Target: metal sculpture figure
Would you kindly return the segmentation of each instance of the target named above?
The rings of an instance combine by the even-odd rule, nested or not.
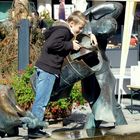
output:
[[[79,53],[73,54],[66,58],[66,65],[63,66],[60,82],[60,87],[55,91],[59,94],[53,98],[60,98],[62,94],[66,97],[70,92],[73,84],[79,80],[82,80],[83,97],[89,102],[93,113],[90,115],[85,127],[87,128],[98,127],[98,123],[96,124],[96,120],[104,121],[109,122],[113,122],[117,125],[122,125],[127,123],[122,112],[120,105],[116,101],[114,92],[115,88],[115,83],[116,81],[110,69],[110,64],[105,52],[107,44],[107,39],[116,32],[117,28],[117,24],[116,19],[120,14],[123,8],[121,4],[117,2],[108,2],[89,8],[85,13],[86,17],[90,15],[90,24],[92,31],[96,36],[98,41],[98,50],[94,48],[90,43],[90,38],[86,35],[83,34],[78,36],[77,39],[81,44],[83,46]]]
[[[82,79],[83,96],[87,99],[91,106],[93,114],[92,113],[89,117],[89,123],[88,121],[85,128],[98,127],[98,122],[96,126],[96,122],[95,124],[93,120],[102,120],[108,122],[114,122],[116,126],[117,125],[120,125],[127,124],[127,123],[121,110],[120,106],[117,102],[114,95],[115,85],[116,80],[111,71],[109,61],[105,53],[106,48],[107,44],[107,39],[116,32],[117,28],[117,24],[116,20],[117,18],[120,14],[123,8],[121,4],[116,2],[108,2],[103,4],[102,4],[95,7],[92,7],[85,11],[85,15],[89,15],[90,13],[91,23],[90,21],[92,31],[96,36],[99,44],[99,48],[102,58],[103,58],[102,67],[99,71],[95,71],[95,75],[92,75],[87,78],[83,80]],[[92,85],[92,84],[96,85],[95,90],[94,89]],[[95,98],[91,100],[92,94]],[[87,86],[87,82],[88,80],[88,84]]]
[[[15,100],[14,91],[10,86],[4,85],[0,85],[0,136],[3,137],[6,135],[10,137],[13,136],[17,136],[19,133],[18,127],[27,127],[31,128],[38,127],[47,127],[48,125],[47,123],[43,121],[43,122],[40,121],[35,117],[33,115],[30,111],[24,111],[18,106],[17,105]]]
[[[84,14],[88,16],[91,15],[91,25],[92,31],[97,37],[98,43],[99,43],[97,48],[92,46],[90,43],[90,39],[88,35],[82,34],[77,37],[77,38],[83,47],[79,52],[71,54],[66,58],[65,63],[62,69],[62,72],[60,80],[60,84],[59,88],[55,88],[53,94],[51,98],[53,100],[57,100],[57,98],[62,98],[62,96],[69,96],[71,88],[76,81],[82,80],[83,90],[83,95],[88,102],[89,102],[93,112],[90,116],[88,122],[87,120],[86,128],[96,127],[94,120],[99,120],[110,121],[114,122],[118,125],[126,124],[126,121],[124,117],[120,107],[117,103],[115,99],[114,91],[115,85],[115,79],[110,69],[109,62],[105,53],[106,46],[107,42],[107,38],[116,32],[117,27],[117,23],[115,19],[120,13],[122,9],[122,4],[115,2],[108,2],[89,8]],[[47,124],[38,120],[34,117],[30,111],[25,112],[18,107],[15,100],[14,95],[14,91],[8,86],[4,85],[0,85],[0,136],[4,137],[6,133],[9,136],[13,136],[18,135],[18,126],[26,126],[30,128],[39,127],[46,127]],[[89,85],[95,84],[98,86],[90,88],[90,92],[88,94],[88,86],[85,84],[86,78],[91,78]],[[98,96],[95,101],[94,95],[96,94],[94,89],[97,89]],[[33,76],[31,80],[34,89],[34,82]]]

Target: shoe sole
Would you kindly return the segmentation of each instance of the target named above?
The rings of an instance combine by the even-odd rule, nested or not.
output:
[[[40,136],[38,135],[39,136],[35,135],[28,134],[28,138],[38,138],[47,137],[51,137],[51,134],[48,134]]]

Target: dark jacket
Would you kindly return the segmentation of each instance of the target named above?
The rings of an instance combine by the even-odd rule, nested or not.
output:
[[[54,24],[54,26],[50,28],[50,29],[46,31],[45,36],[46,40],[43,47],[41,54],[35,65],[41,69],[47,72],[54,74],[60,74],[62,65],[65,57],[68,55],[73,48],[73,44],[71,40],[73,37],[73,35],[70,30],[67,24],[63,22],[64,23],[59,22],[59,23]]]

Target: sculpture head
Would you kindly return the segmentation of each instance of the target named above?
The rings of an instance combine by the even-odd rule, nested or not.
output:
[[[121,3],[117,2],[106,2],[104,3],[100,3],[102,4],[95,5],[91,7],[84,12],[84,14],[88,17],[91,24],[92,32],[94,34],[98,37],[101,38],[106,39],[115,34],[117,29],[117,22],[116,20],[121,13],[123,9],[123,5]]]

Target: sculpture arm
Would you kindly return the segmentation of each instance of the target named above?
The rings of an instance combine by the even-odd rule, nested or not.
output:
[[[82,33],[85,34],[86,34],[90,35],[91,43],[92,44],[96,46],[98,45],[98,43],[95,35],[92,33],[91,22],[88,22],[84,28]]]

